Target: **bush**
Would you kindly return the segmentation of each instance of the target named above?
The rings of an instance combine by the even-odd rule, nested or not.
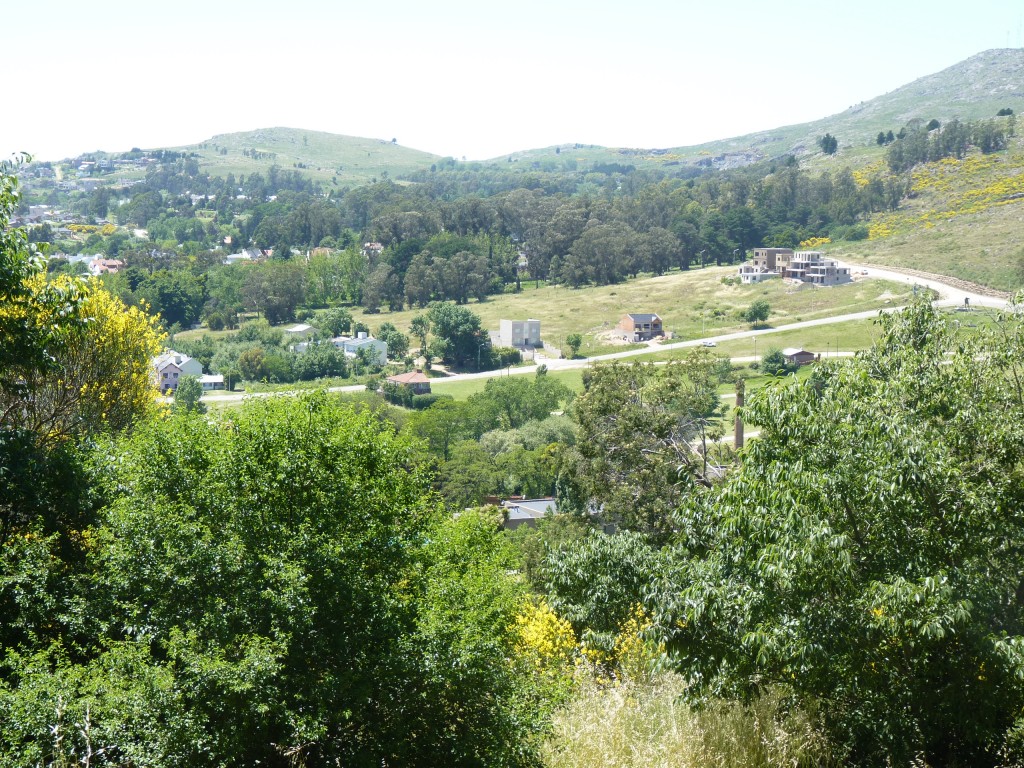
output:
[[[451,400],[455,399],[450,394],[428,393],[427,394],[413,395],[410,402],[411,407],[416,410],[424,410],[440,400]]]

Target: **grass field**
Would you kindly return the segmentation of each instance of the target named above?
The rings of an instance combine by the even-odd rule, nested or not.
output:
[[[721,279],[735,275],[736,267],[714,267],[639,279],[618,285],[573,289],[565,287],[524,283],[522,293],[493,296],[483,303],[472,302],[468,306],[481,317],[485,329],[498,329],[500,319],[540,319],[543,340],[561,349],[566,335],[577,331],[585,336],[581,354],[587,356],[625,350],[631,347],[612,343],[601,334],[611,334],[625,312],[654,312],[660,315],[666,328],[677,341],[745,330],[749,327],[738,314],[757,299],[766,299],[773,309],[768,324],[774,325],[900,305],[911,297],[907,286],[884,281],[866,280],[829,288],[816,288],[810,285],[793,286],[778,279],[755,285],[725,285]],[[422,310],[407,310],[368,315],[356,309],[353,316],[375,329],[386,321],[407,332],[411,318]]]
[[[390,142],[392,137],[368,138],[344,136],[321,132],[287,128],[267,128],[253,131],[219,135],[199,144],[174,149],[199,153],[202,169],[214,176],[226,177],[230,173],[237,177],[257,172],[265,176],[272,165],[276,165],[283,171],[295,170],[328,186],[366,183],[375,178],[397,177],[428,168],[441,158],[435,155]]]

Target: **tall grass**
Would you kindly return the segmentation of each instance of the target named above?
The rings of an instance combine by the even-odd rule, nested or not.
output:
[[[547,768],[633,768],[721,768],[739,766],[746,768],[773,767],[826,766],[836,764],[825,738],[806,713],[788,708],[782,695],[770,693],[749,705],[720,701],[698,710],[683,702],[685,682],[675,674],[659,674],[650,683],[626,682],[607,687],[585,684],[579,695],[555,719],[552,733],[542,749]]]

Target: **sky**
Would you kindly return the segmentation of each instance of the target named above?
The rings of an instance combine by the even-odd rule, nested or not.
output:
[[[590,0],[380,0],[287,0],[177,0],[163,3],[114,0],[12,0],[3,10],[4,99],[0,115],[0,160],[23,150],[44,161],[96,150],[115,151],[194,144],[222,133],[281,126],[382,139],[443,156],[483,160],[522,150],[568,143],[650,148],[687,146],[827,117],[992,48],[1021,48],[1024,0],[976,0],[972,3],[790,0],[778,3],[740,0]]]

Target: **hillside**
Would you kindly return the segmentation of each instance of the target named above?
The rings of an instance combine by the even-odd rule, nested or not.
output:
[[[876,214],[869,222],[870,239],[856,243],[846,242],[829,246],[830,253],[843,260],[917,269],[954,276],[1005,291],[1017,291],[1024,281],[1024,140],[1018,136],[1010,141],[1007,150],[986,155],[974,153],[959,161],[951,158],[918,166],[912,172],[911,193],[896,212]]]
[[[329,184],[348,185],[386,176],[396,177],[428,168],[440,158],[428,153],[402,146],[389,140],[355,137],[292,128],[276,127],[237,133],[217,135],[199,144],[177,147],[172,149],[198,153],[202,168],[213,176],[246,175],[255,172],[265,173],[274,164],[285,170],[298,170],[318,181]]]
[[[720,168],[736,167],[787,154],[805,155],[818,152],[815,141],[827,131],[839,138],[841,152],[853,148],[873,147],[878,131],[898,130],[910,120],[935,118],[943,122],[956,117],[964,121],[992,117],[1002,108],[1009,106],[1019,112],[1024,99],[1024,49],[995,49],[980,53],[937,73],[923,77],[891,92],[853,106],[843,112],[808,123],[785,126],[699,145],[662,149],[612,148],[564,145],[514,153],[513,159],[539,160],[545,157],[574,157],[581,161],[630,163],[636,165],[694,164],[702,160]]]

